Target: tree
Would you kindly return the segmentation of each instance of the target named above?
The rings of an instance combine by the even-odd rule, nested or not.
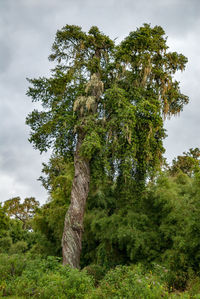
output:
[[[200,159],[199,161],[200,155],[200,151],[198,148],[192,149],[192,148],[187,152],[183,152],[183,155],[180,155],[178,156],[172,161],[172,165],[169,170],[171,175],[177,175],[177,173],[181,171],[189,176],[191,176],[193,175],[195,171],[199,170],[200,164]]]
[[[0,238],[1,238],[7,235],[7,231],[9,226],[9,218],[6,214],[5,208],[1,206],[3,205],[0,202]]]
[[[21,201],[20,197],[15,197],[13,198],[8,200],[4,202],[4,208],[6,212],[6,213],[9,217],[14,218],[21,221],[23,225],[23,228],[29,228],[30,222],[29,224],[31,218],[32,219],[36,211],[39,206],[39,202],[35,200],[35,197],[25,198],[22,204]]]
[[[55,153],[61,154],[65,159],[74,160],[74,177],[71,190],[71,202],[65,220],[62,242],[63,254],[63,263],[75,267],[79,267],[83,229],[83,220],[86,202],[89,190],[90,179],[100,177],[101,181],[105,177],[118,182],[122,189],[124,185],[128,188],[130,182],[135,181],[135,186],[140,190],[144,187],[146,178],[153,175],[154,170],[161,165],[163,150],[162,141],[165,136],[163,125],[163,117],[179,113],[188,99],[180,91],[178,82],[172,78],[176,71],[184,69],[187,59],[181,54],[167,52],[165,33],[161,27],[157,26],[153,28],[146,24],[144,26],[131,33],[118,46],[108,37],[99,31],[98,27],[92,27],[87,34],[80,27],[67,25],[57,32],[49,60],[57,62],[50,78],[28,79],[31,85],[27,93],[35,101],[40,101],[43,107],[41,111],[35,110],[27,116],[27,123],[31,128],[31,134],[30,141],[42,152],[51,147]]]

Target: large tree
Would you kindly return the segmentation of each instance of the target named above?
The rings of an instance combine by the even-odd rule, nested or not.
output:
[[[179,113],[182,109],[184,104],[188,102],[188,98],[180,92],[179,84],[173,77],[177,70],[184,70],[187,59],[181,54],[168,52],[164,30],[158,26],[152,28],[147,24],[131,33],[116,47],[115,42],[99,31],[98,27],[92,27],[87,34],[80,27],[67,25],[57,32],[50,59],[55,62],[50,78],[29,79],[31,86],[27,93],[35,101],[40,101],[43,107],[41,111],[35,110],[27,116],[27,123],[31,128],[31,134],[30,141],[42,152],[50,148],[67,159],[74,159],[74,176],[71,191],[71,202],[65,220],[62,242],[63,254],[63,263],[75,267],[79,267],[83,229],[83,220],[86,202],[88,195],[91,176],[102,180],[106,177],[119,182],[127,188],[130,181],[134,180],[138,189],[143,188],[146,178],[153,175],[154,171],[161,164],[163,150],[162,141],[165,136],[163,125],[163,117]]]

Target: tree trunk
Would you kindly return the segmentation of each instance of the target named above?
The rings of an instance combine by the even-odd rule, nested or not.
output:
[[[82,143],[84,139],[84,135],[79,131],[77,144],[76,151],[74,157],[74,161],[75,173],[72,186],[71,195],[71,201],[70,206],[67,212],[65,217],[64,230],[62,239],[63,261],[63,265],[67,264],[74,268],[79,268],[80,258],[82,246],[83,222],[86,202],[89,190],[90,174],[90,169],[89,160],[83,158],[80,154],[80,150]],[[87,95],[85,98],[85,103],[87,110],[88,114],[92,113],[96,113],[99,99],[103,91],[103,84],[99,78],[100,75],[98,73],[90,75],[92,76],[86,87],[85,91]],[[95,99],[95,104],[91,112],[90,110],[90,105],[87,105],[87,101],[91,98],[92,95]],[[80,115],[85,111],[81,112],[81,108],[79,107],[80,111]],[[74,107],[74,111],[78,107]]]
[[[71,202],[68,210],[65,217],[64,229],[63,234],[62,241],[63,265],[67,264],[74,268],[79,268],[80,258],[82,246],[83,223],[85,207],[88,194],[89,191],[90,173],[89,161],[88,161],[80,156],[80,148],[83,140],[79,135],[78,139],[74,160],[75,173],[72,186],[71,195]]]

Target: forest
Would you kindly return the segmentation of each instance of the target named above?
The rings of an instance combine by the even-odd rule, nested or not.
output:
[[[176,79],[177,72],[184,71],[188,59],[182,54],[169,51],[164,30],[159,26],[151,27],[148,23],[132,32],[118,44],[94,26],[86,33],[79,26],[67,25],[57,32],[49,59],[52,63],[51,76],[29,79],[28,97],[39,104],[26,118],[26,123],[30,128],[30,136],[29,140],[40,153],[51,151],[49,162],[43,164],[39,180],[48,193],[48,200],[42,205],[33,197],[24,198],[14,197],[0,204],[0,296],[8,298],[168,298],[200,298],[200,148],[191,148],[176,157],[169,165],[164,157],[165,150],[163,143],[167,133],[164,127],[164,120],[179,115],[189,101],[188,97],[181,92],[179,83]]]

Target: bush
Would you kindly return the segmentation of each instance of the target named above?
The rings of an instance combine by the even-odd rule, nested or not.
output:
[[[10,287],[10,283],[15,281],[15,278],[21,276],[26,266],[27,260],[26,256],[18,255],[14,255],[10,256],[6,254],[0,254],[0,295],[4,296],[9,294],[13,294],[13,291],[11,285]]]
[[[76,269],[70,269],[68,266],[64,267],[60,265],[57,269],[48,269],[48,267],[42,271],[42,268],[34,273],[30,273],[30,268],[25,270],[22,276],[15,280],[13,291],[15,288],[15,295],[28,297],[33,296],[36,298],[43,298],[41,299],[50,298],[70,298],[83,298],[87,292],[92,290],[93,286],[93,279],[87,275],[85,271],[80,271]]]
[[[76,269],[71,269],[67,266],[63,267],[60,263],[60,258],[50,256],[46,260],[39,257],[32,259],[27,255],[15,255],[9,256],[5,254],[0,255],[0,296],[4,296],[13,295],[28,298],[32,296],[43,299],[48,298],[85,298],[86,294],[94,288],[93,278],[88,275],[86,271],[80,271]]]
[[[0,254],[0,282],[2,282],[4,280],[8,280],[21,275],[26,266],[27,261],[27,257],[23,255],[14,255],[10,256],[6,254]]]
[[[145,299],[149,298],[153,299],[154,298],[167,298],[167,292],[165,287],[156,276],[153,275],[152,272],[145,272],[143,268],[140,265],[136,266],[119,266],[114,269],[108,272],[105,277],[100,284],[99,288],[88,298],[131,298],[129,299],[136,298],[145,298]]]
[[[38,286],[39,294],[39,298],[59,298],[57,299],[64,298],[86,298],[86,294],[92,291],[94,286],[92,277],[87,275],[86,271],[80,271],[76,269],[71,269],[67,266],[61,266],[57,273],[50,273],[43,276],[39,283],[39,288]]]

